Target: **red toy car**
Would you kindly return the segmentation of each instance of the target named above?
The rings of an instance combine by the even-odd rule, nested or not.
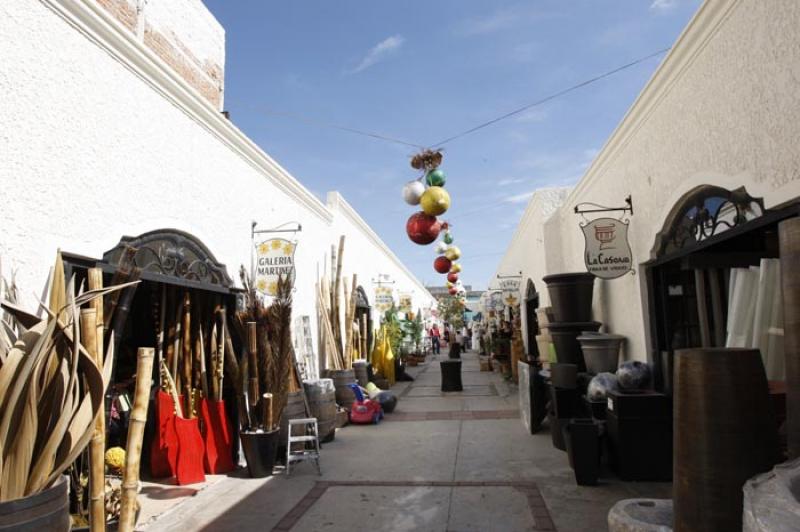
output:
[[[353,383],[349,385],[353,391],[356,399],[351,408],[349,415],[349,421],[354,424],[378,424],[384,416],[383,409],[378,402],[365,398],[358,384]]]

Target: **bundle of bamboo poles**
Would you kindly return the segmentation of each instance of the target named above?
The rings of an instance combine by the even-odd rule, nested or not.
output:
[[[96,523],[93,530],[104,527],[103,496],[97,494],[96,478],[101,477],[100,488],[104,488],[103,461],[96,458],[97,449],[102,448],[104,429],[101,425],[105,391],[111,378],[115,336],[110,330],[107,345],[104,339],[105,322],[121,327],[127,315],[126,302],[136,283],[131,282],[105,288],[77,289],[74,278],[65,283],[63,264],[59,253],[49,284],[50,299],[43,318],[26,312],[8,300],[1,302],[4,311],[0,349],[0,501],[7,501],[36,494],[51,486],[91,441],[92,445],[92,472],[90,476],[91,514]],[[98,271],[90,276],[91,287],[97,285]],[[6,296],[14,291],[4,290]]]
[[[316,286],[318,311],[320,326],[320,336],[329,369],[339,370],[351,367],[354,353],[359,347],[355,342],[358,326],[355,322],[355,317],[357,297],[357,276],[353,275],[350,289],[342,279],[342,266],[344,251],[345,237],[341,236],[339,241],[338,254],[332,245],[331,251],[332,283],[325,275]],[[344,294],[344,308],[342,304],[342,290]],[[342,327],[341,313],[345,313]]]

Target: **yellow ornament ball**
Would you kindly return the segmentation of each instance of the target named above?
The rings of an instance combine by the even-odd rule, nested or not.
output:
[[[448,210],[450,206],[450,197],[446,190],[442,187],[436,186],[430,186],[421,197],[420,204],[423,211],[430,216],[437,216],[442,214]]]
[[[457,273],[458,273],[462,271],[460,264],[454,263],[451,267],[450,272]]]
[[[454,246],[449,246],[445,252],[445,256],[452,261],[459,259],[461,255],[460,250],[458,247]]]

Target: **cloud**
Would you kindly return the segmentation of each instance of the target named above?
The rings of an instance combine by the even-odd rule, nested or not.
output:
[[[679,0],[653,0],[650,6],[650,9],[663,12],[668,11],[678,6]]]
[[[463,19],[454,25],[453,30],[457,35],[469,37],[493,34],[517,26],[527,24],[545,17],[555,16],[551,13],[544,13],[539,6],[532,8],[530,4],[520,3],[519,5],[498,9],[482,16]],[[528,55],[534,49],[520,50]]]
[[[548,115],[547,111],[542,108],[531,108],[521,113],[515,117],[515,121],[521,123],[538,123],[542,122],[547,119]]]
[[[497,181],[496,184],[498,186],[507,186],[515,184],[517,184],[527,181],[523,178],[507,178]]]
[[[507,203],[521,203],[526,202],[532,197],[536,190],[532,190],[527,192],[508,196],[502,200]]]
[[[383,60],[390,55],[398,51],[403,45],[405,41],[404,37],[400,35],[394,35],[385,39],[370,49],[357,66],[348,71],[353,74],[358,73],[371,67]]]

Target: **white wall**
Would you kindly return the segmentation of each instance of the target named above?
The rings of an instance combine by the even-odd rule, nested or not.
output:
[[[347,235],[349,258],[368,253],[370,260],[357,263],[363,283],[380,273],[391,273],[402,285],[416,288],[420,301],[431,297],[365,224],[349,223],[341,207],[329,209],[216,111],[212,105],[141,43],[118,31],[112,19],[80,2],[9,0],[0,3],[0,83],[2,127],[0,131],[0,250],[5,265],[18,269],[18,281],[27,306],[32,308],[58,248],[98,258],[124,235],[136,235],[158,228],[178,228],[200,238],[238,281],[239,264],[250,265],[250,224],[256,220],[262,229],[293,220],[303,224],[296,253],[297,275],[294,313],[312,315],[312,327],[316,328],[314,283],[332,243],[338,242],[340,231]]]
[[[669,211],[684,194],[701,183],[734,189],[744,185],[752,196],[763,197],[767,209],[800,196],[800,32],[800,3],[793,0],[710,0],[703,4],[584,176],[551,219],[544,224],[544,234],[550,238],[546,246],[547,273],[585,271],[583,260],[584,242],[573,207],[580,202],[590,201],[605,205],[621,205],[630,193],[635,204],[629,234],[636,265],[648,261],[656,237]],[[596,282],[594,314],[611,331],[628,336],[627,358],[647,359],[643,275],[628,275],[615,280]]]

